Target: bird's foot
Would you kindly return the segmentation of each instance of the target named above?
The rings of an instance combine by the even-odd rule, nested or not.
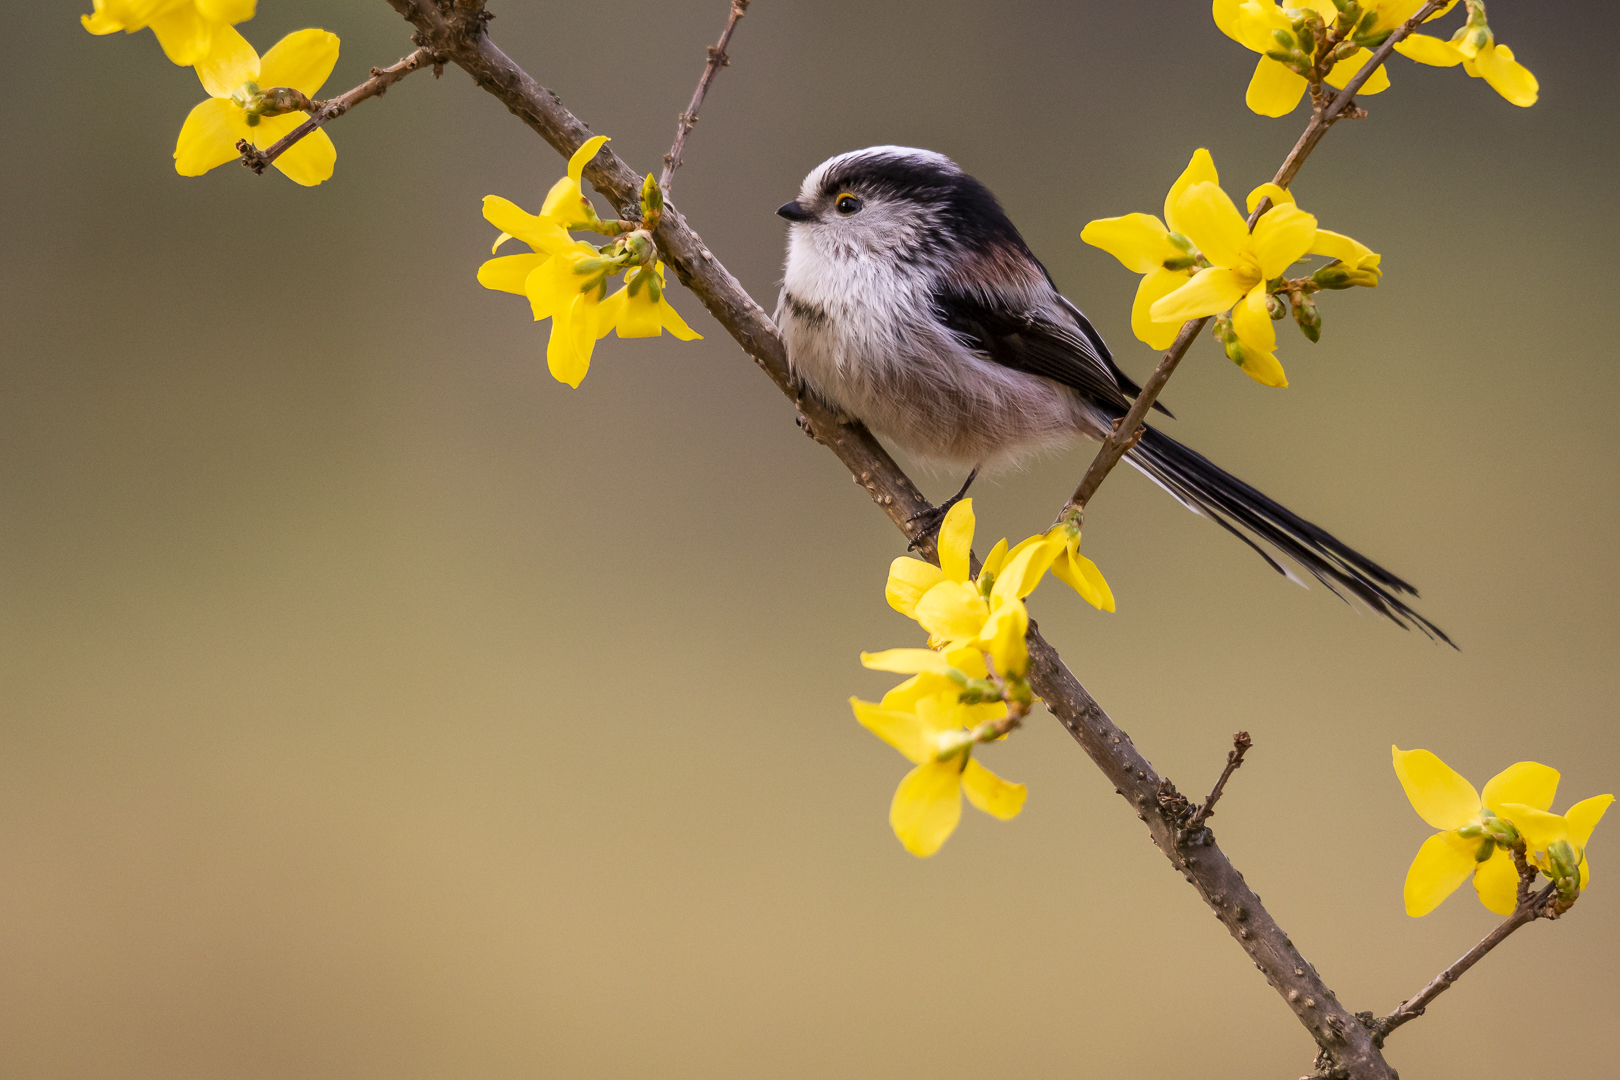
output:
[[[957,493],[938,506],[928,508],[913,515],[908,520],[908,524],[922,522],[922,527],[914,534],[907,551],[916,550],[920,545],[930,542],[937,534],[950,510],[964,499],[979,470],[976,466]]]

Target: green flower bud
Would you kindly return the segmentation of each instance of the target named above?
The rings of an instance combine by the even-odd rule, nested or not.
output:
[[[1301,293],[1292,294],[1294,319],[1304,335],[1314,343],[1320,341],[1321,317],[1316,304],[1308,295]]]
[[[1487,862],[1491,858],[1494,853],[1496,845],[1493,840],[1485,839],[1476,852],[1475,857],[1476,862],[1481,863]]]
[[[1336,260],[1317,270],[1311,278],[1321,289],[1340,290],[1359,286],[1366,287],[1377,287],[1380,279],[1378,274],[1374,271],[1350,267],[1341,260]]]
[[[1475,824],[1468,824],[1457,829],[1459,836],[1464,839],[1476,839],[1481,837],[1484,833],[1482,826]]]
[[[1277,294],[1268,294],[1267,299],[1268,316],[1274,321],[1283,319],[1287,313],[1287,304]]]
[[[1272,32],[1272,37],[1280,49],[1291,54],[1297,47],[1296,39],[1287,31],[1279,29]]]

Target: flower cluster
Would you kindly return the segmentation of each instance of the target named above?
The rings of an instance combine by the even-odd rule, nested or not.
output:
[[[1231,360],[1263,386],[1286,387],[1287,379],[1275,355],[1276,335],[1272,322],[1285,316],[1291,302],[1294,319],[1310,341],[1319,339],[1321,320],[1312,294],[1322,290],[1377,286],[1381,277],[1380,256],[1352,238],[1317,227],[1317,218],[1299,209],[1290,191],[1268,183],[1251,191],[1246,202],[1250,214],[1264,201],[1270,203],[1251,228],[1222,188],[1210,152],[1200,148],[1171,188],[1164,205],[1165,220],[1141,213],[1090,221],[1080,235],[1082,240],[1114,255],[1131,271],[1143,274],[1132,310],[1132,327],[1138,338],[1156,349],[1167,349],[1187,320],[1216,315],[1215,334]],[[1309,276],[1284,278],[1285,270],[1308,254],[1332,259]]]
[[[192,66],[209,98],[195,107],[185,119],[174,149],[175,170],[182,176],[195,177],[241,156],[240,142],[265,150],[296,128],[319,104],[310,100],[330,75],[339,54],[339,37],[321,29],[306,29],[287,35],[262,57],[234,27],[255,15],[255,0],[94,0],[94,13],[80,17],[85,28],[96,35],[152,29],[169,59],[179,66]],[[314,186],[332,177],[337,151],[325,131],[317,127],[274,159],[274,166],[300,185]]]
[[[1287,0],[1213,0],[1212,14],[1220,31],[1260,56],[1246,94],[1246,105],[1261,116],[1280,117],[1294,110],[1308,87],[1315,96],[1323,84],[1342,89],[1371,57],[1371,53],[1423,7],[1424,0]],[[1536,101],[1539,87],[1533,75],[1516,61],[1510,49],[1496,44],[1488,25],[1483,0],[1466,0],[1468,19],[1449,41],[1414,33],[1394,45],[1396,51],[1419,63],[1436,66],[1463,65],[1470,76],[1481,77],[1511,103],[1527,107]],[[1375,95],[1391,85],[1385,68],[1379,67],[1357,93]],[[1453,0],[1429,17],[1429,21],[1440,18],[1456,6]]]
[[[1560,778],[1558,771],[1536,762],[1517,762],[1492,778],[1481,792],[1427,749],[1407,751],[1392,747],[1394,769],[1414,809],[1430,825],[1440,831],[1423,843],[1409,868],[1404,891],[1406,911],[1415,917],[1427,914],[1471,877],[1482,905],[1500,915],[1512,914],[1519,902],[1521,886],[1539,872],[1550,880],[1561,908],[1572,904],[1590,881],[1585,849],[1592,832],[1615,797],[1605,794],[1578,802],[1560,815],[1549,813]],[[1523,873],[1515,855],[1524,861]]]
[[[973,759],[974,746],[1002,739],[1021,722],[1035,700],[1027,681],[1029,658],[1025,638],[1030,622],[1024,602],[1049,569],[1099,609],[1113,611],[1113,595],[1093,562],[1079,554],[1079,530],[1064,523],[1009,548],[1005,538],[995,545],[974,577],[971,566],[975,521],[970,498],[952,506],[939,529],[939,566],[902,556],[892,563],[884,592],[890,605],[929,632],[928,648],[901,648],[861,655],[864,667],[912,676],[875,703],[850,699],[857,720],[913,762],[915,768],[902,780],[891,802],[890,823],[901,843],[913,854],[924,858],[938,850],[960,821],[962,794],[979,809],[1005,821],[1019,814],[1026,796],[1024,785],[1007,783]]]
[[[665,299],[665,273],[652,238],[663,210],[662,193],[651,174],[642,187],[641,223],[600,219],[580,186],[585,166],[609,139],[598,135],[585,142],[569,159],[566,175],[552,186],[538,215],[529,214],[509,200],[492,194],[484,199],[483,216],[502,231],[491,253],[513,238],[530,245],[531,253],[503,256],[486,261],[478,271],[478,282],[487,288],[527,296],[535,320],[553,320],[547,351],[548,368],[555,379],[577,388],[587,373],[596,341],[611,331],[622,337],[659,337],[666,328],[679,340],[700,339]],[[589,231],[617,237],[600,248],[570,236],[569,230]],[[608,296],[607,279],[623,271],[626,284]]]

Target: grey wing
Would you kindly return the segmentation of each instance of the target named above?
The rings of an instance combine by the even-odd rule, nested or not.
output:
[[[1089,402],[1122,410],[1129,405],[1112,360],[1100,338],[1073,306],[1064,301],[1064,307],[1049,311],[1019,310],[964,290],[943,289],[930,298],[943,324],[968,346],[994,362],[1025,373],[1046,377],[1078,391]],[[1065,317],[1071,312],[1078,318],[1074,322]]]

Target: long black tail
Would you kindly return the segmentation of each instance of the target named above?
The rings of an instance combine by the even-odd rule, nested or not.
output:
[[[1402,594],[1417,598],[1417,589],[1315,526],[1158,430],[1148,427],[1138,444],[1128,452],[1126,460],[1194,511],[1210,518],[1247,543],[1278,572],[1287,575],[1287,570],[1255,540],[1266,542],[1314,576],[1337,595],[1350,594],[1404,628],[1416,627],[1434,638],[1456,646],[1446,634],[1401,599]]]

